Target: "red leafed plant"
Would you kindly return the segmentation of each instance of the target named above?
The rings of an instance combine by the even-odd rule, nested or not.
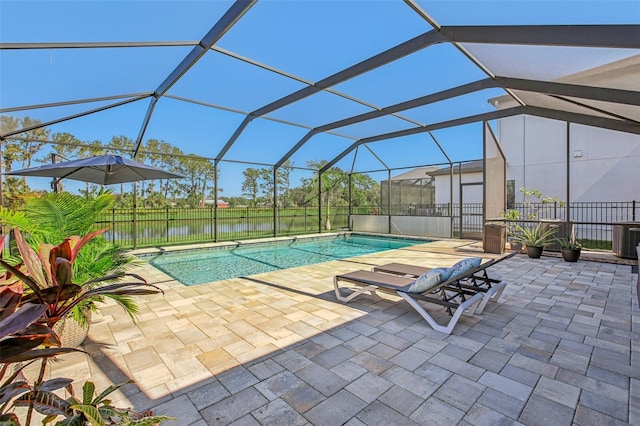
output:
[[[130,297],[161,292],[160,288],[149,284],[139,275],[127,273],[108,275],[80,284],[73,283],[73,263],[83,246],[106,229],[93,232],[83,237],[71,236],[58,245],[41,244],[37,253],[25,240],[16,228],[13,235],[22,261],[14,265],[0,258],[0,266],[5,270],[0,276],[0,424],[20,425],[18,418],[10,409],[14,406],[28,406],[26,424],[30,424],[33,410],[46,414],[46,423],[54,421],[60,416],[66,417],[60,424],[90,425],[115,424],[153,424],[169,419],[162,416],[141,415],[130,410],[121,410],[111,406],[105,395],[119,388],[124,384],[112,386],[95,398],[93,384],[85,383],[83,401],[77,401],[73,395],[72,380],[64,378],[44,379],[48,359],[58,355],[79,350],[70,348],[61,348],[59,338],[53,329],[56,323],[68,315],[73,308],[81,303],[100,301],[102,296]],[[38,360],[42,360],[38,377],[33,383],[29,383],[21,374],[22,369]],[[66,387],[72,396],[66,401],[52,392]],[[5,244],[6,235],[0,238],[0,255]],[[125,276],[136,278],[133,282],[119,282]]]
[[[45,315],[47,324],[51,327],[58,321],[69,313],[76,305],[89,301],[103,300],[100,298],[105,295],[124,297],[156,293],[161,290],[154,286],[146,284],[145,280],[138,275],[129,273],[103,276],[80,284],[73,283],[73,263],[82,247],[95,237],[105,232],[107,229],[98,230],[83,237],[73,236],[66,238],[63,242],[56,246],[48,244],[40,244],[37,254],[28,244],[18,229],[14,229],[14,236],[22,261],[21,265],[13,266],[1,258],[0,265],[26,285],[28,289],[23,298],[23,303],[35,302],[48,306]],[[113,282],[126,276],[135,278],[137,282]],[[98,285],[108,281],[110,285]]]

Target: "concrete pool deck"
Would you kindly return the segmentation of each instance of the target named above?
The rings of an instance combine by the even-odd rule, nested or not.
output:
[[[141,314],[135,324],[115,304],[101,307],[83,347],[92,357],[80,353],[63,356],[52,368],[53,376],[74,378],[80,383],[90,378],[100,390],[112,383],[135,379],[113,398],[117,406],[131,406],[177,417],[176,425],[306,425],[487,424],[563,425],[640,424],[640,318],[635,285],[636,276],[629,264],[588,261],[569,263],[555,256],[532,259],[520,254],[491,268],[492,276],[509,282],[499,302],[489,304],[482,315],[463,316],[450,336],[435,331],[402,299],[386,295],[360,297],[345,305],[334,298],[332,276],[393,261],[433,266],[448,266],[467,256],[496,257],[482,252],[480,243],[473,241],[445,240],[407,248],[190,287],[185,287],[146,263],[134,271],[162,287],[166,294],[139,298]],[[445,320],[446,314],[430,305],[430,311]]]

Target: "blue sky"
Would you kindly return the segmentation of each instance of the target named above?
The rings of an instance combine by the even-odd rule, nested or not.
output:
[[[402,1],[278,1],[260,0],[216,45],[313,83],[318,80],[432,29]],[[50,42],[199,41],[230,5],[230,1],[0,1],[0,43]],[[82,49],[0,50],[0,108],[153,91],[192,48],[181,47]],[[440,25],[600,24],[640,24],[640,1],[425,1],[417,1]],[[380,108],[392,104],[485,78],[485,74],[469,61],[454,46],[444,45],[433,46],[331,88]],[[248,112],[304,87],[303,83],[244,63],[218,52],[208,52],[168,93]],[[172,143],[186,152],[214,158],[245,115],[164,98],[158,104],[145,136]],[[257,118],[244,132],[224,159],[274,163],[306,133],[306,129]],[[52,132],[69,132],[84,141],[101,140],[105,142],[120,134],[135,139],[149,104],[147,100],[51,126]],[[306,166],[306,162],[332,158],[359,138],[415,126],[411,123],[392,116],[335,130],[351,138],[326,134],[313,137],[292,159],[295,165]],[[505,52],[525,75],[536,68],[572,72],[573,68],[594,66],[635,52],[617,51],[613,57],[596,49],[552,49],[537,53],[525,48]],[[270,118],[317,126],[372,110],[368,107],[329,93],[324,92],[268,114]],[[371,144],[370,148],[391,167],[440,163],[446,160],[425,134]],[[494,89],[400,113],[404,117],[425,124],[494,110],[486,100],[504,93]],[[481,126],[477,124],[433,132],[454,161],[481,158]],[[48,121],[106,104],[99,102],[15,113],[11,114]],[[244,166],[233,163],[221,163],[223,195],[238,195]],[[344,169],[373,170],[384,168],[368,150],[362,150],[338,163]],[[45,187],[49,184],[38,178],[29,184]],[[477,55],[489,54],[477,46]],[[513,66],[507,61],[496,68]],[[545,60],[554,66],[539,66]]]

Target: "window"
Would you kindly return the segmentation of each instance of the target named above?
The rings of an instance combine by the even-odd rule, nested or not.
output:
[[[507,193],[506,195],[507,209],[513,209],[515,204],[515,180],[507,180]]]

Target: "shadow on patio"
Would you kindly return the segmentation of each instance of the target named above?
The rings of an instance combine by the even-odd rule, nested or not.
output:
[[[177,425],[238,424],[433,424],[466,422],[470,424],[571,424],[640,423],[640,316],[635,293],[635,278],[630,265],[583,261],[568,263],[553,257],[532,260],[522,254],[492,267],[492,275],[509,283],[499,303],[490,303],[482,315],[462,318],[450,336],[435,332],[401,298],[364,296],[346,305],[335,300],[331,278],[334,274],[364,267],[347,261],[337,261],[191,287],[183,286],[147,265],[139,272],[166,287],[166,296],[147,298],[141,304],[142,315],[134,326],[116,306],[104,308],[95,322],[85,349],[96,356],[92,359],[80,354],[53,367],[61,374],[81,380],[92,378],[100,387],[132,377],[137,383],[123,389],[121,406],[131,405],[178,417]],[[470,255],[473,245],[460,248],[435,245],[428,251],[390,251],[358,259],[368,264],[378,264],[392,260],[423,264],[450,264],[452,259]]]

